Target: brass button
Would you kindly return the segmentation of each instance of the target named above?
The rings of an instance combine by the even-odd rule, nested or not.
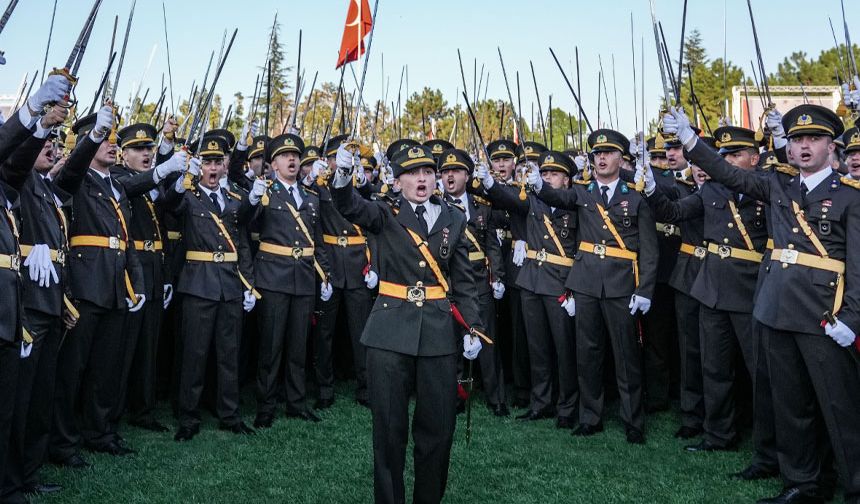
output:
[[[823,213],[827,213],[828,212],[828,208],[826,207],[822,207],[822,211]]]
[[[426,262],[423,260],[422,260],[418,262],[419,267],[426,267]]]
[[[835,285],[835,283],[834,282],[830,282],[829,285],[829,286],[834,287]]]
[[[793,249],[796,247],[792,244],[788,244],[788,249]]]
[[[222,250],[223,248],[220,244],[218,247],[219,250]]]
[[[604,230],[609,228],[608,227],[608,226],[604,224],[602,227]]]
[[[734,224],[733,223],[728,223],[727,225],[729,229],[734,228]]]
[[[549,236],[548,235],[544,235],[543,238],[544,239],[549,239]]]
[[[383,306],[384,308],[389,306],[388,305],[387,303],[383,303]]]
[[[782,263],[782,268],[784,269],[788,268],[788,264],[786,263]]]
[[[791,229],[793,233],[798,233],[799,231],[800,230],[796,227],[795,227]]]
[[[348,234],[347,230],[343,230],[343,234],[346,235]]]
[[[423,306],[423,302],[419,301],[414,304],[419,308]]]
[[[727,244],[729,243],[729,239],[728,238],[724,238],[723,241],[726,245]]]
[[[295,228],[296,231],[299,231],[300,229],[297,225]]]

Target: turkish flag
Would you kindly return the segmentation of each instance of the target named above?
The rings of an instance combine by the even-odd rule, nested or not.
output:
[[[358,60],[361,54],[365,53],[365,48],[363,39],[371,30],[373,26],[372,14],[368,0],[350,0],[346,21],[337,63],[336,69],[347,63]]]

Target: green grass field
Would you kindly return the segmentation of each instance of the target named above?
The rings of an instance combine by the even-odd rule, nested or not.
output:
[[[87,454],[94,467],[81,471],[61,470],[49,465],[43,471],[43,480],[64,484],[64,492],[36,500],[43,503],[75,502],[128,504],[146,502],[184,503],[195,502],[362,503],[372,501],[371,414],[352,401],[352,390],[340,384],[333,408],[320,413],[324,421],[316,425],[280,417],[271,429],[259,432],[257,436],[241,437],[217,430],[217,422],[206,414],[201,433],[189,443],[174,443],[171,434],[157,434],[123,425],[122,433],[138,454],[124,458]],[[648,417],[646,446],[627,445],[622,427],[612,411],[603,434],[584,439],[571,437],[570,432],[557,430],[551,420],[527,423],[493,417],[477,396],[473,406],[473,439],[470,447],[465,443],[465,415],[459,415],[445,503],[741,503],[778,493],[781,484],[776,480],[752,483],[731,480],[727,475],[746,466],[751,452],[748,438],[736,453],[686,454],[683,441],[671,437],[677,426],[676,414],[668,413]],[[253,398],[247,394],[242,408],[247,422],[253,421]],[[162,421],[175,426],[167,408],[160,411]],[[411,478],[407,469],[407,488],[411,490]]]

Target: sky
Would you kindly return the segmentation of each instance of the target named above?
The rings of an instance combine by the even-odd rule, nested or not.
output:
[[[475,59],[489,77],[488,98],[507,99],[497,48],[502,50],[512,92],[516,101],[515,71],[520,73],[522,112],[528,123],[535,94],[528,62],[533,62],[543,109],[551,93],[554,106],[573,112],[576,104],[547,48],[552,47],[575,86],[574,47],[579,48],[583,106],[592,123],[596,123],[599,61],[601,57],[611,103],[617,89],[618,129],[632,135],[634,128],[630,22],[632,13],[636,56],[636,89],[641,89],[640,44],[644,37],[646,111],[650,118],[656,113],[661,87],[648,0],[582,1],[436,0],[431,2],[380,0],[365,87],[366,103],[380,99],[388,86],[388,103],[396,99],[402,67],[407,66],[409,94],[426,87],[440,89],[452,106],[458,89],[462,89],[456,49],[462,54],[470,94]],[[216,91],[226,98],[238,90],[251,97],[256,77],[265,60],[268,34],[275,11],[281,24],[281,38],[289,65],[295,65],[299,29],[303,30],[302,65],[309,80],[318,69],[320,82],[337,80],[340,74],[334,69],[350,0],[279,1],[273,0],[165,0],[174,99],[187,98],[193,80],[201,82],[211,50],[218,52],[225,31],[239,30]],[[821,0],[812,5],[806,0],[752,1],[765,67],[771,73],[790,52],[801,50],[813,56],[834,45],[827,20],[830,15],[842,41],[842,21],[839,0]],[[0,36],[0,50],[5,51],[6,65],[0,67],[0,95],[15,94],[25,74],[42,69],[54,0],[21,0]],[[149,101],[157,100],[162,74],[169,83],[161,0],[138,0],[119,87],[118,102],[125,102],[142,79],[142,93],[151,86]],[[755,53],[746,0],[689,0],[686,31],[699,30],[710,59],[721,57],[725,48],[728,59],[748,72]],[[120,47],[132,0],[104,0],[80,70],[79,99],[88,107],[107,61],[115,14],[119,16],[116,45]],[[63,66],[92,4],[91,0],[57,0],[57,10],[47,69]],[[654,0],[673,59],[678,56],[683,0]],[[845,1],[849,27],[860,27],[860,1]],[[356,87],[347,69],[347,91]],[[142,78],[151,53],[153,57],[151,68]],[[612,57],[615,61],[615,87],[612,76]],[[603,121],[608,118],[604,100]]]

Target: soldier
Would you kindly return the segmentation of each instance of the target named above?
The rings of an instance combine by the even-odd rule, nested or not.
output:
[[[255,434],[254,430],[246,426],[239,415],[238,349],[241,332],[241,310],[250,311],[255,306],[257,293],[254,289],[250,253],[246,240],[241,239],[244,230],[239,223],[239,214],[244,198],[221,187],[219,181],[224,171],[224,157],[228,148],[227,141],[221,137],[204,135],[200,150],[190,162],[187,174],[170,186],[165,198],[165,206],[182,221],[182,238],[186,248],[185,259],[176,290],[183,294],[182,311],[182,351],[179,399],[179,427],[174,437],[177,442],[189,441],[199,432],[200,416],[198,411],[210,346],[214,346],[217,372],[217,389],[216,408],[220,429],[237,434]]]
[[[769,205],[774,245],[769,269],[763,280],[753,314],[761,324],[772,389],[779,464],[785,487],[778,496],[758,501],[764,503],[822,502],[819,490],[820,465],[816,452],[816,401],[820,406],[835,454],[847,502],[860,501],[860,410],[855,399],[860,383],[854,345],[860,326],[858,299],[860,256],[846,252],[848,245],[860,241],[860,185],[835,173],[829,165],[834,139],[844,131],[838,115],[821,106],[808,104],[794,107],[783,118],[776,110],[769,113],[768,126],[775,138],[784,135],[788,138],[788,153],[792,166],[781,166],[763,175],[736,169],[698,141],[682,111],[673,108],[664,118],[664,128],[675,131],[693,161],[726,187]]]
[[[739,351],[750,377],[755,377],[755,351],[751,315],[758,271],[768,237],[764,204],[742,194],[736,194],[718,182],[708,180],[701,190],[677,201],[672,201],[656,189],[653,172],[649,170],[644,175],[646,193],[658,219],[675,224],[697,218],[704,218],[704,239],[709,243],[701,267],[691,288],[691,295],[701,303],[700,312],[701,342],[705,417],[703,425],[705,436],[701,442],[687,447],[687,451],[712,451],[733,449],[738,441],[735,400],[737,390],[735,365]],[[715,130],[721,154],[730,163],[740,169],[754,172],[760,159],[753,130],[728,126]]]
[[[438,156],[437,165],[445,191],[445,202],[465,213],[467,224],[465,233],[468,243],[470,261],[472,265],[478,296],[478,308],[482,323],[491,339],[495,334],[495,305],[493,293],[499,291],[498,282],[502,275],[503,264],[500,245],[496,230],[493,226],[492,209],[489,202],[477,196],[466,194],[466,188],[475,165],[466,152],[457,149],[447,149]],[[481,351],[478,360],[483,381],[483,389],[488,408],[497,416],[502,417],[509,416],[505,395],[505,383],[500,351],[493,345]]]
[[[629,141],[614,130],[600,129],[589,134],[588,141],[594,160],[592,182],[578,182],[570,189],[551,188],[533,170],[528,177],[538,197],[548,205],[576,211],[576,227],[580,238],[579,247],[566,286],[574,295],[567,300],[569,313],[576,314],[576,348],[581,398],[580,425],[572,434],[579,436],[591,436],[603,430],[603,361],[606,355],[606,330],[615,360],[616,378],[621,399],[621,418],[625,426],[627,442],[634,444],[644,444],[644,418],[642,400],[641,342],[637,336],[637,314],[649,312],[655,284],[658,252],[654,219],[643,197],[619,179],[623,153],[629,151]]]
[[[112,177],[125,187],[132,216],[127,222],[129,234],[134,242],[143,271],[144,287],[143,294],[152,301],[125,319],[125,354],[121,381],[122,387],[114,416],[114,424],[118,423],[124,409],[128,408],[130,425],[157,432],[168,432],[167,428],[152,417],[155,406],[156,355],[162,316],[173,295],[171,275],[165,271],[163,230],[154,205],[161,195],[156,185],[170,175],[184,170],[187,154],[181,150],[151,170],[152,158],[157,130],[151,124],[139,123],[124,127],[118,134],[123,164],[111,168]]]
[[[352,346],[357,385],[355,393],[355,401],[362,406],[368,405],[365,363],[365,350],[360,339],[373,303],[373,290],[376,286],[377,273],[370,270],[371,255],[366,233],[360,226],[352,223],[343,217],[335,207],[327,178],[314,179],[311,190],[318,193],[319,215],[321,220],[322,246],[331,268],[329,281],[332,288],[331,298],[321,300],[316,307],[318,315],[314,329],[316,379],[319,387],[319,397],[315,405],[315,409],[327,409],[334,403],[334,390],[333,349],[338,312],[343,312]],[[338,148],[347,139],[346,134],[331,138],[322,148],[329,161],[329,171],[333,173],[331,158],[336,157]],[[362,165],[360,170],[356,170],[356,177],[365,192],[370,189],[365,169]]]
[[[476,294],[465,233],[466,221],[462,212],[451,208],[433,194],[435,183],[435,163],[428,147],[413,146],[400,151],[392,160],[391,168],[402,189],[401,195],[395,204],[367,201],[352,189],[352,171],[360,163],[342,144],[336,155],[338,169],[333,182],[332,196],[339,211],[348,219],[378,236],[379,295],[363,332],[362,341],[367,347],[368,386],[373,418],[374,480],[375,501],[379,503],[405,502],[404,472],[410,396],[414,391],[417,397],[413,423],[415,481],[413,499],[417,502],[440,502],[445,492],[455,421],[458,356],[458,340],[451,312],[453,302],[471,329],[462,339],[465,357],[476,358],[482,345],[477,335],[482,329],[476,305]]]
[[[513,187],[495,183],[485,165],[478,167],[478,175],[487,191],[487,195],[494,206],[525,217],[527,252],[516,282],[521,290],[522,311],[526,326],[531,372],[531,402],[528,411],[516,417],[523,420],[535,420],[557,416],[556,427],[566,429],[573,428],[576,422],[579,394],[576,373],[576,360],[574,330],[570,317],[564,284],[573,263],[577,238],[576,214],[564,209],[551,207],[532,194],[521,200],[519,190]],[[546,178],[547,184],[559,189],[567,188],[574,163],[565,154],[547,150],[540,157],[540,177]],[[557,391],[553,380],[556,373],[558,378]],[[552,400],[557,397],[555,406]]]
[[[860,129],[855,127],[847,130],[843,136],[845,144],[846,165],[848,170],[848,174],[847,176],[855,180],[860,180]]]
[[[59,253],[65,246],[65,235],[60,220],[61,214],[51,192],[45,188],[41,175],[32,171],[35,165],[45,174],[52,164],[54,149],[51,131],[67,117],[68,110],[62,100],[68,92],[69,83],[63,76],[49,77],[41,88],[0,129],[0,204],[4,212],[0,215],[0,288],[4,294],[0,327],[0,398],[5,406],[0,417],[0,480],[3,484],[0,500],[7,502],[24,501],[24,493],[45,493],[61,490],[60,485],[40,484],[36,474],[44,459],[50,426],[53,385],[62,322],[63,300],[62,282],[64,278]],[[51,214],[33,213],[44,197]],[[38,115],[48,103],[59,102],[44,116]],[[22,261],[31,274],[26,278],[19,274]],[[23,320],[27,317],[27,335],[23,329]],[[87,157],[78,155],[73,163]],[[33,189],[41,181],[40,192]],[[13,212],[22,209],[17,217]]]
[[[100,145],[84,177],[67,167],[59,172],[54,184],[72,194],[70,225],[69,283],[80,317],[60,348],[55,395],[54,418],[50,451],[51,459],[60,465],[77,468],[89,465],[79,454],[82,437],[87,449],[119,456],[134,453],[122,441],[112,425],[113,415],[120,394],[124,352],[124,340],[121,336],[126,315],[140,310],[146,301],[142,269],[127,224],[132,218],[125,188],[111,176],[110,169],[115,163],[117,146],[103,141],[114,122],[112,108],[106,105],[97,113],[80,119],[72,128],[79,142],[94,142]]]
[[[260,222],[260,247],[254,264],[262,299],[259,315],[260,337],[257,384],[257,413],[254,425],[259,428],[272,427],[277,400],[279,372],[284,361],[284,387],[287,403],[286,416],[316,422],[321,420],[306,404],[305,375],[309,321],[313,312],[316,275],[321,276],[320,297],[325,301],[331,297],[332,288],[328,281],[330,268],[326,252],[323,248],[319,197],[298,182],[299,162],[305,144],[297,135],[287,134],[275,137],[267,146],[267,159],[273,169],[273,180],[256,179],[249,196],[251,211],[250,219]]]

